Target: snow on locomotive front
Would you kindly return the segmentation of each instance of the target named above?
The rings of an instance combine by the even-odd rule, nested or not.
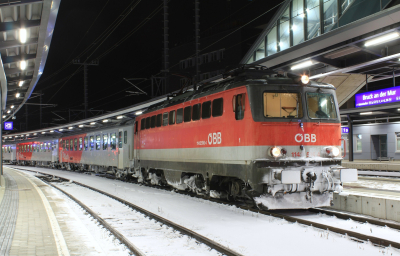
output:
[[[331,205],[334,191],[341,192],[342,188],[342,182],[357,181],[357,169],[348,169],[341,167],[342,154],[341,143],[341,125],[335,89],[332,85],[297,79],[282,77],[271,77],[266,79],[263,86],[259,84],[247,86],[248,94],[252,116],[254,121],[248,124],[251,128],[246,131],[247,140],[251,146],[246,149],[252,152],[252,170],[249,174],[248,180],[251,184],[254,200],[260,206],[270,209],[305,208],[327,206]]]

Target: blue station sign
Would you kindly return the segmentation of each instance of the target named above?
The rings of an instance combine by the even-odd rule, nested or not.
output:
[[[9,122],[4,122],[4,130],[13,130],[13,122],[11,121]]]

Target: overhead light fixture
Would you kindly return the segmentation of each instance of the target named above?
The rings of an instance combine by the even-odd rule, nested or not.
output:
[[[19,98],[20,97],[20,93],[16,93],[16,98]]]
[[[23,29],[20,29],[19,38],[21,43],[25,43],[27,39],[27,32],[25,28],[21,28]]]
[[[8,110],[7,112],[8,114],[11,113],[11,110]]]
[[[20,62],[20,68],[21,70],[25,70],[27,65],[27,62],[24,60]]]
[[[78,126],[81,128],[85,126],[82,124]]]
[[[95,125],[97,123],[95,122],[91,122],[90,125]]]
[[[12,119],[16,119],[16,116],[12,116]]]
[[[54,130],[50,130],[50,133],[54,133]]]
[[[25,81],[20,81],[19,83],[19,87],[23,87],[22,86],[24,82]]]
[[[59,129],[59,131],[63,131],[65,129]]]
[[[125,117],[121,115],[122,116],[117,116],[117,119],[121,119]]]
[[[32,134],[35,135],[37,135],[37,133]]]
[[[376,38],[371,40],[367,41],[364,46],[368,46],[377,45],[386,42],[391,41],[398,38],[400,35],[398,32],[394,32]]]
[[[141,115],[143,112],[142,111],[138,111],[134,114],[137,115]]]
[[[47,132],[43,132],[40,134],[45,134]]]
[[[15,138],[19,137],[20,136],[15,136]]]
[[[74,128],[72,127],[68,127],[69,130],[70,128],[70,130]]]
[[[10,108],[13,109],[14,107],[14,105],[11,105]]]
[[[24,135],[27,136],[29,136],[29,134]]]
[[[311,65],[315,65],[314,64],[310,59],[310,61],[306,61],[299,64],[295,65],[291,67],[291,70],[295,70],[311,66]]]
[[[369,115],[373,113],[371,112],[364,112],[360,113],[360,115]]]
[[[110,120],[106,119],[101,122],[105,123],[110,122],[108,121]]]
[[[6,115],[1,116],[4,118],[6,118]]]

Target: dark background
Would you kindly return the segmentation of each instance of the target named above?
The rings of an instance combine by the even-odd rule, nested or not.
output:
[[[99,59],[99,66],[90,66],[88,79],[89,87],[89,109],[100,110],[104,113],[129,106],[151,98],[145,95],[130,96],[126,91],[138,91],[122,78],[148,78],[159,73],[162,67],[163,37],[163,1],[140,1],[131,12],[127,13],[137,1],[85,0],[63,0],[61,3],[51,44],[44,72],[33,93],[43,93],[42,103],[57,104],[57,107],[43,107],[42,128],[82,119],[83,114],[69,117],[69,109],[83,109],[83,67],[71,64],[73,59],[80,58],[81,62]],[[217,61],[208,66],[200,67],[202,72],[206,69],[223,69],[237,65],[259,34],[278,8],[257,19],[254,19],[283,1],[245,0],[200,0],[200,12],[201,50],[236,30],[240,29],[200,54],[224,48],[224,61]],[[180,70],[178,65],[180,60],[190,57],[195,53],[194,36],[194,0],[169,0],[169,38],[171,77],[170,90],[178,88],[176,77],[181,72],[193,77],[195,68]],[[30,105],[28,109],[28,123],[26,123],[25,106],[16,114],[15,126],[19,131],[39,129],[39,107]],[[150,95],[150,80],[132,81]],[[27,101],[33,103],[39,103],[39,96]],[[138,29],[139,24],[146,23]],[[242,26],[251,21],[250,25]],[[117,27],[115,21],[120,22]]]

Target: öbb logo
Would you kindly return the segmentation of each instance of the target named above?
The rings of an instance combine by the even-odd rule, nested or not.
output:
[[[221,144],[222,138],[221,132],[216,132],[218,133],[209,133],[208,138],[208,144],[210,145],[215,144],[213,145],[220,144]]]
[[[316,134],[304,134],[304,135],[299,133],[295,135],[295,141],[298,142],[310,142],[315,143],[316,141]]]

